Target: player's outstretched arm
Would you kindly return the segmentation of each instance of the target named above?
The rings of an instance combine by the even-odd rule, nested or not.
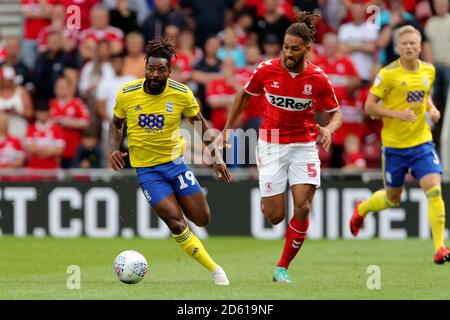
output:
[[[400,110],[391,110],[383,108],[382,105],[379,105],[380,98],[373,94],[374,93],[369,93],[365,105],[365,112],[372,117],[389,118],[396,118],[404,121],[411,122],[416,121],[416,116],[414,112],[410,109]]]
[[[111,166],[113,170],[118,171],[124,168],[126,162],[122,159],[127,156],[127,153],[122,153],[120,150],[120,144],[122,140],[122,129],[125,119],[118,118],[114,115],[110,123],[109,130],[109,139],[111,154]]]
[[[201,123],[201,132],[198,132],[202,138],[202,141],[205,147],[209,148],[212,147],[211,154],[213,158],[213,170],[219,178],[223,179],[227,182],[231,181],[231,176],[225,162],[224,162],[220,152],[213,146],[217,146],[214,142],[214,137],[211,137],[211,140],[205,141],[206,136],[210,128],[200,111],[195,116],[191,117],[187,117],[190,123],[196,128],[195,123]]]

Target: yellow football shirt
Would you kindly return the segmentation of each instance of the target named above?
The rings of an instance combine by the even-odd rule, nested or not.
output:
[[[153,166],[173,161],[181,155],[186,144],[180,133],[179,125],[183,114],[188,117],[194,117],[199,111],[199,106],[191,90],[185,85],[168,78],[165,89],[160,95],[151,95],[146,93],[143,87],[145,79],[143,78],[124,84],[117,94],[114,115],[118,118],[125,119],[127,123],[128,145],[131,165],[136,168]]]
[[[419,66],[417,70],[412,71],[405,69],[401,64],[399,59],[381,69],[369,91],[381,99],[382,107],[386,109],[395,110],[402,110],[410,108],[416,115],[416,122],[408,122],[392,118],[382,118],[383,126],[381,134],[382,142],[383,146],[395,148],[408,148],[416,146],[432,140],[431,130],[426,120],[427,102],[435,77],[435,70],[434,66],[419,60]]]

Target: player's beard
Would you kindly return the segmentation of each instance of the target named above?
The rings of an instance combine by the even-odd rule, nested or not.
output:
[[[164,89],[166,85],[167,79],[165,80],[157,80],[147,79],[146,82],[146,87],[149,93],[154,94],[160,94]]]
[[[286,68],[290,71],[296,71],[298,72],[299,67],[303,65],[304,60],[305,56],[303,54],[298,60],[290,59],[284,57],[284,64]]]

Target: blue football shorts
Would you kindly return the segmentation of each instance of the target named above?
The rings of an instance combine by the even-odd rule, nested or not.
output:
[[[184,162],[182,156],[170,162],[150,167],[142,168],[136,168],[137,178],[140,186],[146,198],[152,207],[158,204],[164,198],[173,193],[177,195],[184,196],[190,195],[199,192],[203,192],[198,182],[190,168]]]
[[[383,147],[383,169],[385,185],[391,187],[401,187],[404,185],[405,175],[409,170],[414,177],[418,180],[427,175],[433,173],[442,173],[442,166],[438,155],[434,147],[434,143],[430,141],[414,147],[408,148],[395,148]]]

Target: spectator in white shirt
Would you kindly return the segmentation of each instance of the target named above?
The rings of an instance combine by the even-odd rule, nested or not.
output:
[[[344,52],[350,55],[350,57],[357,69],[358,73],[364,84],[368,84],[370,80],[371,71],[375,61],[374,54],[376,51],[376,41],[378,37],[378,31],[375,25],[366,22],[364,5],[360,3],[356,3],[351,6],[351,13],[353,18],[353,22],[342,24],[338,31],[338,38]]]

